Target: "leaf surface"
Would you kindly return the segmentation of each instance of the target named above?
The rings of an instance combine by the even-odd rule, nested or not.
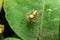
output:
[[[6,38],[3,40],[21,40],[17,38],[12,38],[8,37],[10,38]]]
[[[42,40],[58,40],[59,29],[59,25],[60,11],[60,1],[58,0],[5,0],[4,3],[4,9],[6,13],[6,18],[9,24],[14,31],[21,39],[26,40],[39,40],[37,39]],[[33,12],[33,10],[37,10],[38,12],[36,18],[35,18],[33,23],[30,23],[30,22],[27,17],[27,16]]]

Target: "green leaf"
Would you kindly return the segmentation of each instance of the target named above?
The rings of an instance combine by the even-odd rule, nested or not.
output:
[[[6,18],[9,24],[13,30],[21,39],[26,40],[39,40],[37,39],[42,40],[58,40],[59,36],[58,38],[59,30],[59,26],[60,12],[60,1],[58,0],[5,0],[4,3],[4,9],[6,13]],[[27,16],[33,12],[33,10],[37,10],[38,12],[36,18],[35,18],[33,23],[30,23],[30,22],[27,17]]]
[[[3,40],[21,40],[17,38],[12,38],[8,37],[10,38],[6,38]]]
[[[44,8],[44,12],[42,16],[43,17],[42,20],[41,24],[42,22],[41,29],[40,35],[41,33],[40,37],[41,35],[41,40],[58,40],[59,38],[59,25],[60,13],[60,4],[59,6],[60,2],[59,0],[48,0],[50,1],[46,0],[44,4],[45,5]]]

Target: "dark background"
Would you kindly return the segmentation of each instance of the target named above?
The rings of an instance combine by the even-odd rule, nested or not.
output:
[[[4,38],[8,37],[12,37],[14,34],[13,30],[11,29],[6,19],[5,18],[5,13],[3,7],[2,10],[0,14],[0,24],[4,25],[5,29],[3,34]]]

